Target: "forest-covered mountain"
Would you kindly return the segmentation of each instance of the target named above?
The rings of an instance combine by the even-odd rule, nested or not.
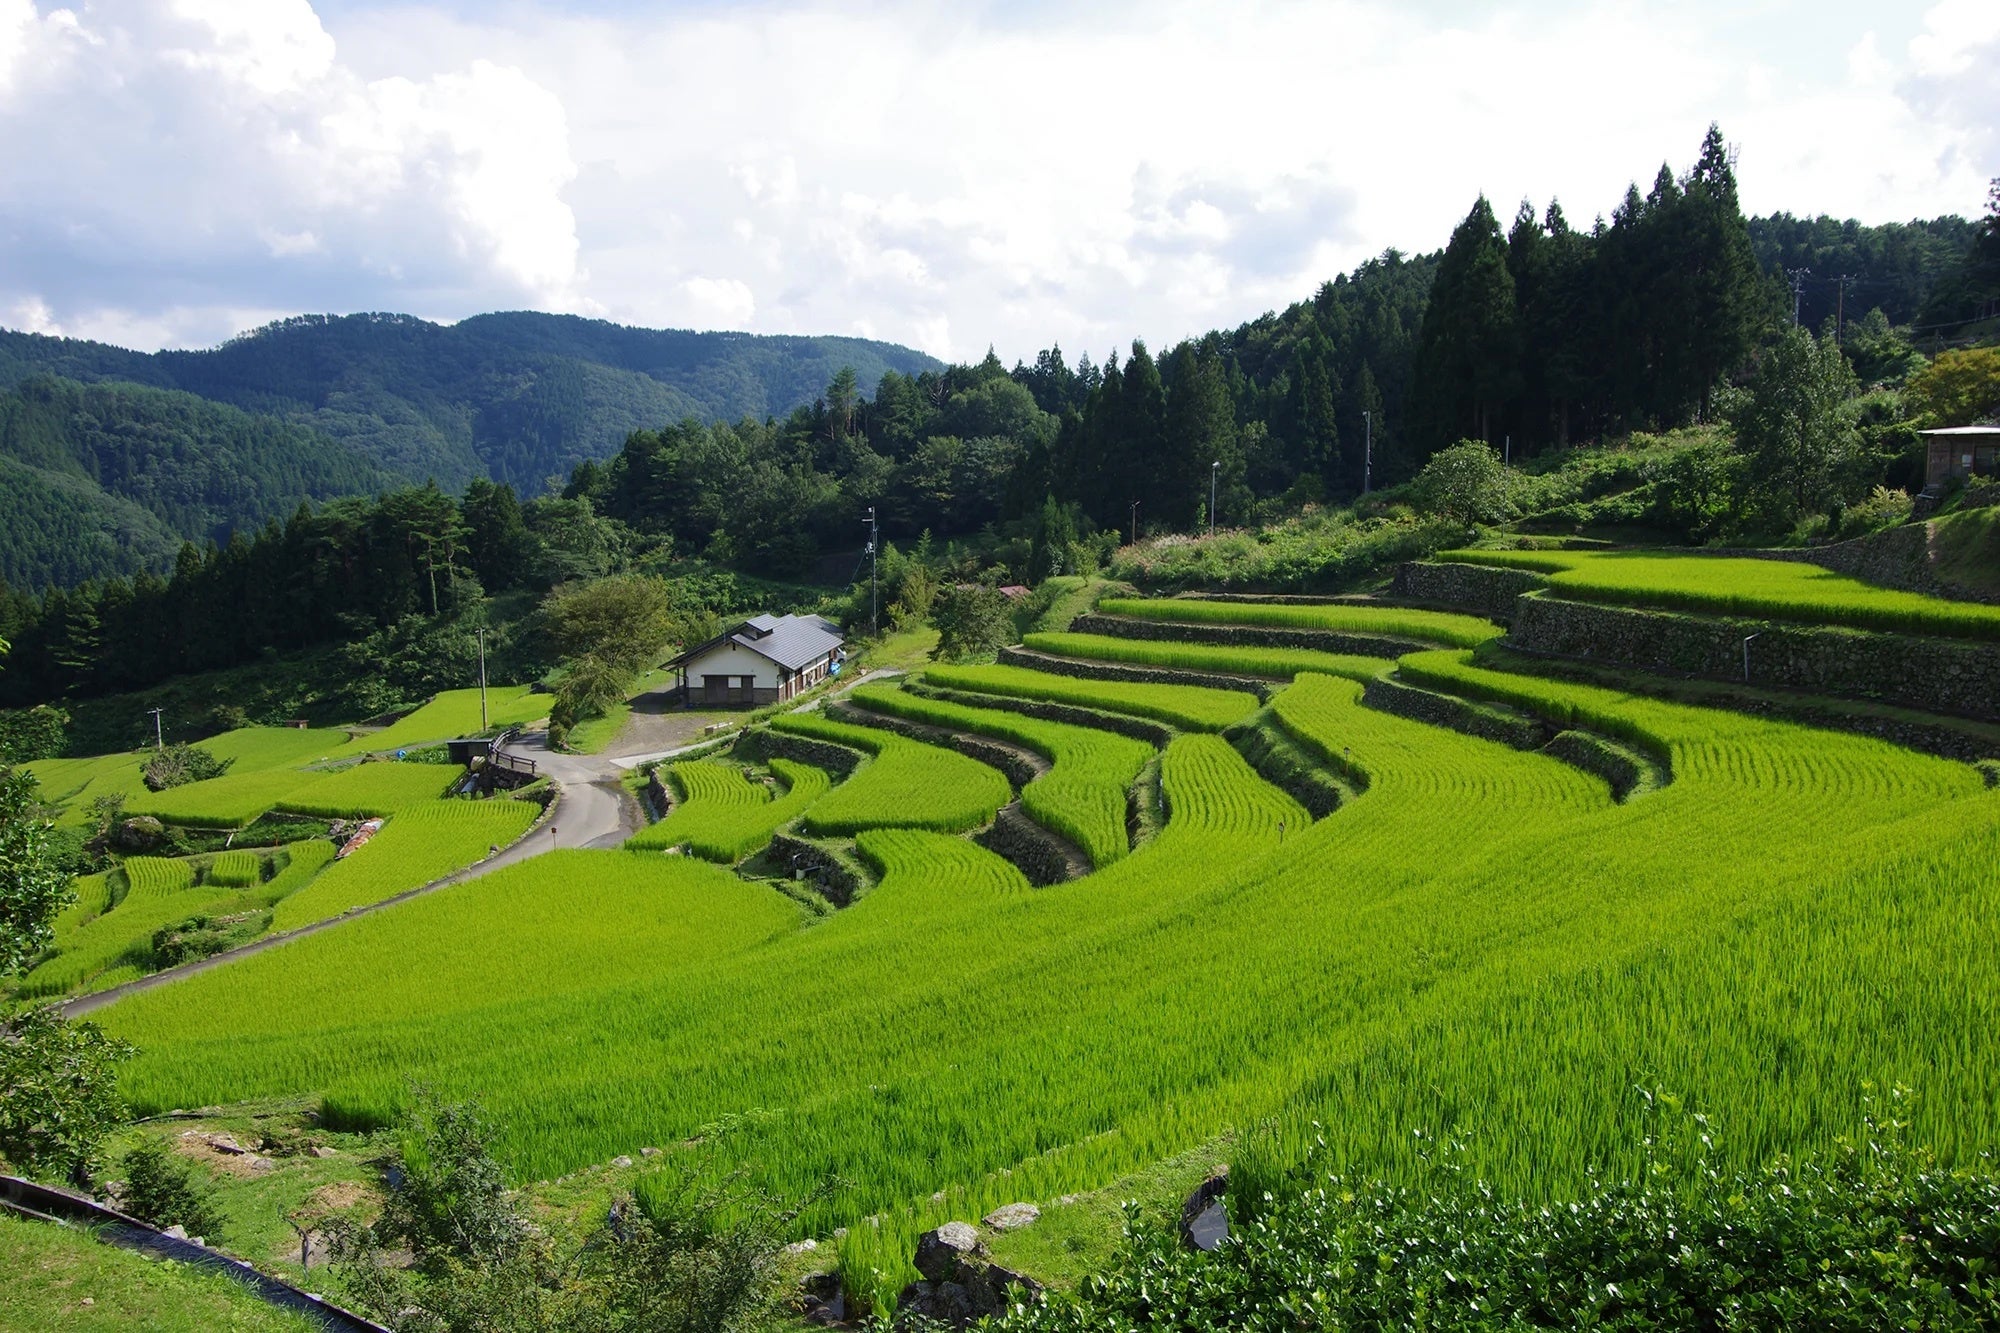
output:
[[[915,374],[939,364],[908,348],[850,337],[777,337],[632,328],[569,316],[518,312],[479,316],[448,326],[400,315],[301,316],[252,332],[211,350],[142,353],[93,342],[0,330],[0,465],[9,484],[0,506],[0,576],[16,586],[72,585],[85,578],[167,567],[183,538],[201,542],[287,514],[300,502],[434,479],[454,493],[476,478],[491,478],[532,497],[585,460],[611,455],[631,431],[693,416],[705,420],[763,419],[811,401],[844,366],[873,382],[889,370]]]

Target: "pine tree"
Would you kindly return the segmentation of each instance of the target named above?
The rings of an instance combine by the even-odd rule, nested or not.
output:
[[[1419,441],[1425,456],[1453,439],[1469,434],[1487,440],[1497,419],[1511,406],[1518,381],[1518,342],[1513,281],[1507,267],[1507,246],[1488,201],[1482,195],[1451,237],[1440,264],[1423,322],[1417,353],[1415,395]]]

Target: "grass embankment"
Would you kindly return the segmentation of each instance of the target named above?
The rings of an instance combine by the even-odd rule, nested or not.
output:
[[[1652,551],[1503,551],[1465,550],[1440,552],[1440,560],[1522,569],[1546,575],[1557,594],[1584,600],[1719,615],[1755,617],[1883,631],[2000,641],[2000,606],[1959,602],[1880,587],[1804,562]]]
[[[0,1328],[13,1333],[126,1333],[139,1328],[151,1333],[317,1333],[318,1321],[267,1305],[227,1276],[179,1262],[155,1260],[97,1241],[87,1230],[22,1219],[0,1211],[0,1271],[8,1274],[5,1298],[0,1300]]]
[[[360,734],[328,757],[339,759],[412,748],[424,743],[476,735],[482,731],[479,688],[440,691],[429,702],[382,730]],[[529,722],[546,715],[553,696],[535,694],[530,685],[488,686],[485,728],[490,729]]]

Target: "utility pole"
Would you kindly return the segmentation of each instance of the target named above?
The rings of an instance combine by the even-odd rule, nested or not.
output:
[[[1211,494],[1208,515],[1209,521],[1208,526],[1209,536],[1213,536],[1215,528],[1217,483],[1219,475],[1219,460],[1211,463]]]
[[[154,717],[156,732],[156,749],[163,750],[163,736],[161,722],[161,716],[164,712],[163,707],[157,707],[147,711]]]
[[[1805,281],[1810,274],[1810,268],[1794,268],[1786,271],[1789,279],[1794,300],[1793,320],[1795,328],[1800,322],[1800,315],[1802,292]]]
[[[1511,466],[1511,434],[1509,433],[1503,436],[1504,441],[1503,450],[1503,466]]]
[[[1836,344],[1841,345],[1844,341],[1844,296],[1845,288],[1856,275],[1848,274],[1840,274],[1837,280]]]
[[[1364,410],[1365,443],[1364,448],[1364,480],[1363,493],[1366,494],[1370,491],[1372,476],[1372,412]]]
[[[489,728],[488,713],[485,645],[486,627],[480,627],[477,632],[479,651],[479,678],[481,713],[481,731]]]
[[[1132,542],[1136,545],[1137,537],[1137,514],[1142,502],[1135,499],[1131,504],[1131,520]]]
[[[866,521],[871,531],[867,549],[871,572],[870,580],[871,602],[870,635],[875,638],[879,633],[878,561],[879,531],[875,508],[870,506]]]

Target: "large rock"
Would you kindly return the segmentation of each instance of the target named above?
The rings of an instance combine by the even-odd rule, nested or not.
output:
[[[925,1233],[920,1237],[914,1256],[915,1267],[930,1282],[945,1282],[953,1278],[961,1262],[977,1258],[983,1251],[977,1230],[968,1223],[953,1221]]]
[[[1009,1231],[1026,1227],[1039,1220],[1040,1212],[1035,1205],[1023,1202],[1009,1204],[996,1209],[982,1219],[984,1225],[996,1231]]]
[[[1229,1234],[1225,1199],[1228,1182],[1226,1168],[1205,1180],[1187,1199],[1182,1210],[1179,1233],[1183,1243],[1193,1249],[1208,1251],[1218,1248]]]
[[[146,852],[159,847],[165,840],[165,829],[161,821],[151,816],[137,816],[121,821],[112,837],[112,842],[120,851],[135,852]]]

